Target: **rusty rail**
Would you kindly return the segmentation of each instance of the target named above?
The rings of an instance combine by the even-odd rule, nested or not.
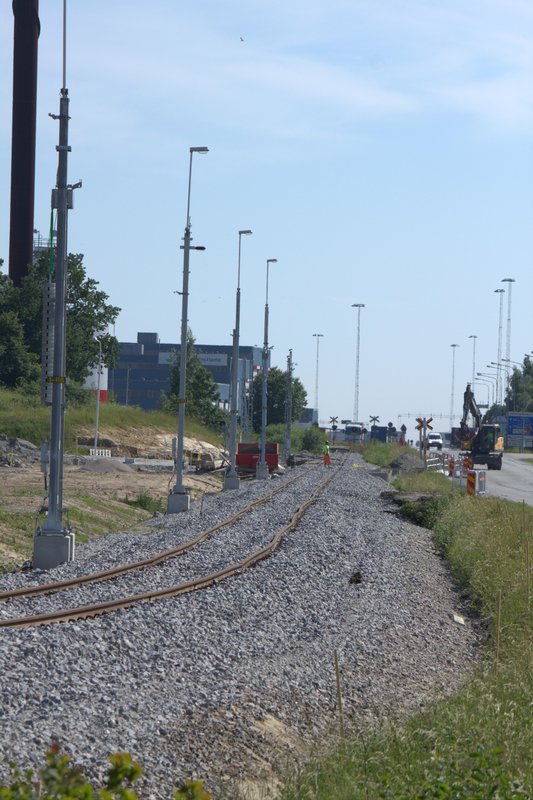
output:
[[[0,620],[0,627],[34,627],[55,622],[65,622],[93,618],[102,614],[126,608],[140,602],[166,598],[183,594],[212,585],[258,563],[269,556],[279,545],[285,534],[294,529],[309,507],[316,502],[317,498],[342,468],[338,466],[314,491],[308,500],[297,508],[288,524],[279,529],[269,542],[262,548],[251,553],[241,560],[213,573],[179,584],[126,597],[68,609],[62,609],[46,613]],[[204,532],[193,541],[196,543],[208,537],[213,531],[225,526],[238,519],[250,508],[265,502],[288,485],[284,484],[265,497],[255,501],[233,517]],[[57,588],[65,588],[64,584],[73,585],[86,582],[96,576],[84,576],[80,579],[48,585]],[[142,565],[158,563],[169,557],[168,553],[173,551],[136,563]],[[94,574],[106,576],[95,580],[105,580],[116,575],[110,575],[115,569]],[[126,572],[134,566],[128,564],[127,568],[115,568]],[[46,589],[43,587],[34,587],[34,589]],[[299,477],[290,481],[295,482]]]

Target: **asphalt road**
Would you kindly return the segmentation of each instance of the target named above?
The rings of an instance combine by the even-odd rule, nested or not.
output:
[[[501,497],[508,500],[520,502],[524,501],[529,505],[533,506],[533,455],[503,453],[502,471],[486,470],[486,495]]]

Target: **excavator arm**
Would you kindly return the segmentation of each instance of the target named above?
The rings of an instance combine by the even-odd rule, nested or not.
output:
[[[460,425],[461,439],[470,439],[471,433],[467,424],[467,421],[469,414],[472,416],[474,425],[475,432],[477,432],[481,426],[482,418],[482,414],[475,400],[474,395],[471,389],[471,384],[468,383],[464,394],[463,413]]]

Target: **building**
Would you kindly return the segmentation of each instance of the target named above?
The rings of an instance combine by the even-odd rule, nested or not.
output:
[[[159,407],[161,393],[169,391],[171,371],[180,353],[180,344],[160,342],[158,334],[153,332],[138,332],[136,342],[119,342],[119,357],[115,369],[109,369],[108,388],[116,402],[127,405],[136,405],[146,410],[153,410]],[[195,344],[195,350],[200,360],[211,374],[218,386],[222,403],[228,408],[230,400],[231,368],[233,345],[211,345]],[[247,392],[253,376],[261,369],[262,349],[254,346],[240,346],[239,351],[238,384],[238,415],[249,415],[250,411],[247,404]]]

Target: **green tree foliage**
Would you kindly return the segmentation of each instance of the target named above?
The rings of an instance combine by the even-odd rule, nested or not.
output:
[[[529,357],[525,357],[522,367],[519,369],[515,367],[510,377],[510,382],[506,396],[506,406],[510,411],[527,412],[533,412],[533,362]]]
[[[24,339],[24,330],[15,312],[11,311],[0,311],[0,385],[6,388],[23,388],[36,391],[40,374],[40,370],[36,356],[28,351]]]
[[[66,375],[71,381],[82,383],[98,363],[99,346],[93,337],[101,331],[102,358],[104,364],[114,366],[118,352],[117,339],[106,332],[108,328],[117,319],[120,309],[107,303],[108,295],[99,289],[97,281],[86,276],[82,254],[69,254],[67,266],[68,273],[66,319]],[[31,267],[19,287],[15,287],[7,275],[0,275],[0,313],[14,314],[20,326],[26,357],[22,357],[20,347],[17,351],[20,358],[20,379],[25,380],[29,362],[40,363],[42,344],[42,317],[43,289],[50,276],[50,251],[43,251]],[[5,323],[9,325],[10,316]]]
[[[268,371],[267,380],[267,420],[269,424],[285,423],[285,411],[287,391],[287,372],[274,367]],[[252,395],[253,418],[252,422],[253,430],[257,432],[261,430],[262,397],[262,373],[258,373],[253,379],[251,391]],[[292,422],[299,419],[307,401],[307,394],[299,378],[294,378],[292,382]]]
[[[207,368],[202,364],[195,349],[195,340],[189,328],[187,346],[186,383],[185,397],[186,401],[186,414],[207,426],[218,429],[226,419],[226,415],[219,407],[220,396],[218,388]],[[176,352],[176,361],[171,371],[169,392],[163,394],[161,405],[163,410],[177,414],[178,410],[180,371],[179,354]]]

